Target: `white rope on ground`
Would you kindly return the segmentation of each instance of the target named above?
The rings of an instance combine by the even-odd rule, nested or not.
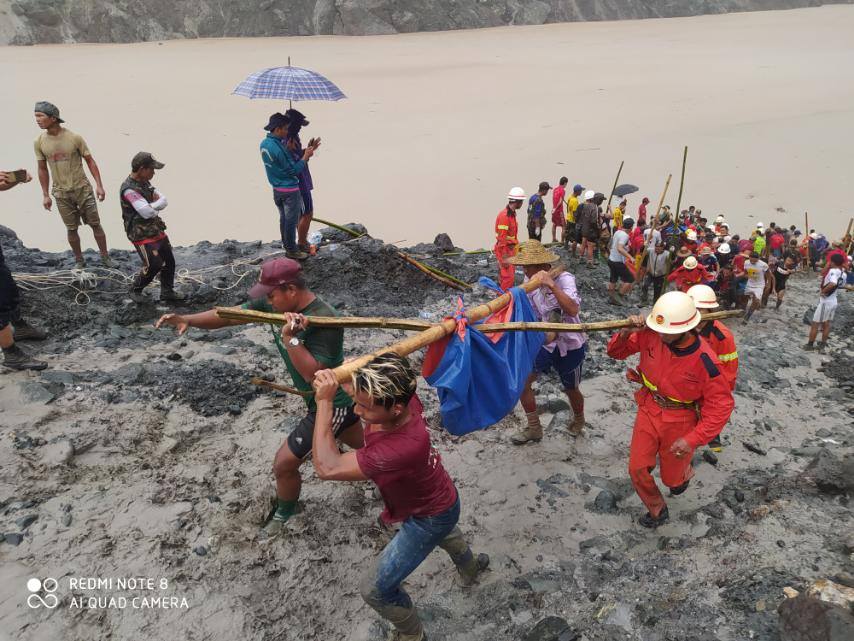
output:
[[[53,272],[31,273],[14,272],[13,277],[21,289],[27,291],[44,291],[67,287],[75,292],[74,304],[84,306],[91,302],[89,291],[95,289],[99,282],[110,281],[116,282],[127,288],[132,284],[135,274],[129,275],[117,269],[102,267],[94,267],[85,269],[58,270]],[[176,271],[176,283],[193,283],[207,285],[217,291],[226,291],[236,288],[254,270],[248,269],[237,271],[244,266],[257,264],[258,260],[285,253],[283,249],[249,259],[240,260],[229,263],[192,270],[184,268]],[[229,269],[237,279],[229,285],[221,287],[215,286],[209,281],[204,280],[203,276],[224,269]],[[125,291],[118,292],[100,292],[106,295],[126,295]]]

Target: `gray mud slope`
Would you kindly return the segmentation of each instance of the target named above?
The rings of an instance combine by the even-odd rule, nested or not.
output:
[[[358,595],[358,580],[385,542],[375,523],[382,506],[370,484],[321,482],[304,466],[303,511],[292,520],[287,536],[262,544],[256,534],[270,507],[272,455],[304,412],[301,399],[259,391],[247,382],[253,374],[284,381],[286,374],[265,327],[247,326],[207,333],[192,330],[182,338],[151,324],[167,308],[126,302],[122,279],[114,274],[79,305],[69,287],[26,293],[25,313],[53,333],[48,342],[35,346],[52,366],[42,373],[0,373],[0,534],[0,619],[9,638],[271,640],[330,639],[379,640],[386,627]],[[508,436],[525,422],[520,409],[489,429],[458,439],[441,431],[436,396],[422,380],[420,391],[438,448],[461,493],[463,508],[460,525],[476,549],[491,554],[492,568],[480,585],[466,591],[455,585],[449,560],[437,550],[405,584],[419,606],[433,641],[569,640],[779,640],[777,609],[786,586],[802,589],[818,577],[852,583],[852,418],[854,414],[854,313],[849,295],[843,295],[828,354],[803,353],[804,315],[815,304],[815,279],[794,276],[782,310],[761,310],[747,327],[732,321],[742,359],[736,409],[724,436],[726,447],[714,464],[698,457],[690,491],[669,501],[672,522],[652,533],[633,522],[644,512],[625,475],[634,406],[622,364],[603,357],[606,335],[592,335],[584,382],[589,428],[577,441],[566,436],[568,408],[553,376],[541,380],[537,391],[547,435],[539,445],[512,447]],[[396,258],[393,248],[371,238],[343,242],[327,230],[327,243],[307,265],[308,278],[319,293],[347,314],[437,318],[451,311],[457,295]],[[279,250],[269,244],[228,242],[176,249],[189,310],[242,302],[263,257]],[[157,594],[187,598],[189,609],[73,609],[68,604],[75,597],[139,596],[122,591],[68,591],[67,580],[75,576],[166,578],[168,588]],[[588,268],[567,262],[578,277],[584,320],[612,318],[623,312],[606,304],[604,267]],[[69,268],[70,256],[27,249],[4,231],[3,248],[14,271],[33,273]],[[58,577],[62,606],[49,612],[25,607],[27,578]],[[496,273],[494,259],[487,254],[429,260],[465,280]],[[346,351],[353,356],[399,339],[403,332],[352,330],[346,335]],[[118,271],[131,275],[138,262],[131,252],[114,251]],[[488,297],[480,288],[464,298],[472,305]],[[421,257],[440,253],[428,244],[413,249]]]
[[[792,0],[433,0],[427,3],[408,0],[250,0],[235,2],[228,0],[148,0],[141,2],[129,0],[0,0],[0,44],[22,45],[71,42],[137,42],[178,38],[264,36],[328,35],[376,35],[516,25],[534,25],[548,23],[670,17],[821,6],[825,4],[844,4],[852,1]]]

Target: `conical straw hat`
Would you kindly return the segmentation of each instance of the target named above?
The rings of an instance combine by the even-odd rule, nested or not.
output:
[[[514,256],[508,259],[509,263],[515,265],[532,265],[551,264],[558,261],[560,257],[545,248],[539,241],[534,240],[530,240],[520,244],[518,253]]]

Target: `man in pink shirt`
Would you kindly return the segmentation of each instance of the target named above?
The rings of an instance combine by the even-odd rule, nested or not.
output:
[[[553,191],[553,208],[551,217],[552,219],[552,243],[557,242],[557,228],[560,227],[561,231],[561,235],[560,242],[562,243],[566,240],[564,239],[566,220],[564,210],[565,197],[566,193],[566,186],[568,182],[568,178],[564,176],[560,178],[559,185]]]
[[[462,584],[471,585],[488,566],[489,558],[486,554],[473,554],[457,525],[460,513],[460,499],[453,481],[445,470],[438,452],[432,447],[421,403],[416,395],[417,376],[408,360],[394,353],[382,354],[354,373],[346,390],[355,401],[355,412],[364,424],[364,448],[341,454],[332,431],[334,397],[339,387],[334,371],[326,369],[316,373],[314,383],[317,410],[313,441],[313,461],[316,472],[321,479],[345,481],[374,481],[386,506],[380,518],[383,524],[401,523],[400,529],[362,579],[360,590],[365,601],[396,628],[396,637],[402,641],[423,641],[426,637],[422,623],[409,596],[402,587],[403,582],[437,546],[445,550],[456,567]]]
[[[579,332],[559,332],[546,335],[546,342],[536,357],[532,373],[520,398],[527,420],[527,427],[511,438],[513,444],[520,445],[541,440],[543,435],[532,385],[540,374],[547,373],[553,368],[557,371],[572,408],[574,415],[567,428],[571,436],[579,436],[584,426],[584,397],[580,390],[582,367],[587,347],[586,334]],[[560,258],[535,241],[527,241],[522,245],[518,254],[510,259],[511,264],[522,265],[527,280],[537,281],[541,285],[527,296],[539,320],[544,322],[579,323],[580,297],[577,290],[574,277],[569,272],[563,272],[554,278],[548,274],[552,264]]]

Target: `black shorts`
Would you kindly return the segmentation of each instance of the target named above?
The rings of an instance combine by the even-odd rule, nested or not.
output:
[[[786,283],[788,279],[788,275],[783,275],[776,273],[774,274],[775,282],[775,288],[777,292],[785,291],[786,287]]]
[[[311,453],[313,434],[315,424],[316,412],[309,412],[288,436],[287,441],[290,450],[298,459],[304,459]],[[353,410],[354,405],[341,408],[334,408],[332,425],[334,437],[338,438],[340,434],[351,427],[360,420]]]
[[[608,260],[608,264],[610,273],[609,283],[617,283],[620,279],[625,283],[634,283],[635,279],[625,263]]]

